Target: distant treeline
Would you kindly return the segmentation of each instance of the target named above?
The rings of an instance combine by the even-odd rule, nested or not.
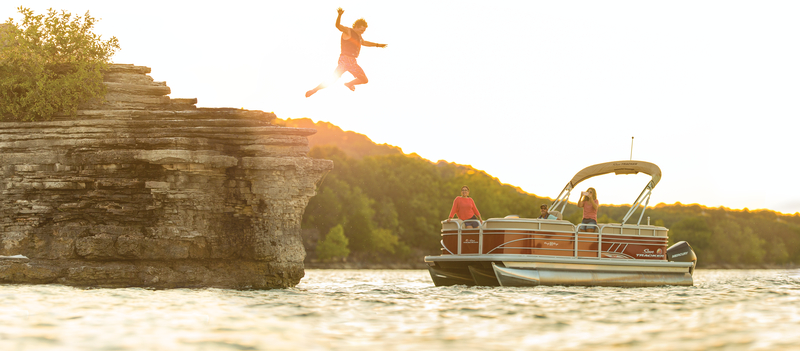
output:
[[[777,265],[796,264],[800,263],[800,214],[787,215],[768,210],[749,211],[745,210],[733,210],[722,207],[718,208],[710,208],[699,205],[684,205],[678,203],[671,205],[659,204],[647,210],[646,215],[657,224],[666,226],[669,230],[670,244],[680,241],[688,241],[698,256],[698,267],[723,265],[742,266]],[[601,213],[607,216],[610,222],[619,222],[629,207],[623,206],[601,206]]]
[[[354,133],[345,139],[359,139],[360,151],[347,153],[334,145],[314,145],[309,156],[334,160],[334,167],[317,189],[317,195],[310,200],[303,219],[303,228],[315,230],[319,233],[319,242],[313,247],[307,247],[309,258],[317,260],[342,260],[345,256],[348,262],[382,263],[403,262],[418,262],[424,255],[439,254],[441,221],[447,218],[454,198],[459,195],[461,185],[468,185],[484,220],[513,214],[530,218],[538,217],[540,204],[551,204],[552,199],[532,195],[471,167],[442,161],[434,163],[414,154],[408,155],[396,152],[388,145],[376,145],[363,135]],[[650,223],[669,227],[670,243],[685,240],[691,244],[698,256],[699,267],[724,265],[745,266],[799,264],[800,260],[800,214],[786,215],[767,210],[750,211],[677,204],[671,205],[660,204],[648,208],[645,217],[650,217]],[[620,223],[630,206],[604,206],[600,208],[598,222],[603,223]],[[576,205],[569,204],[563,214],[565,219],[577,224],[582,216]],[[326,127],[326,133],[343,133],[341,129]],[[321,139],[334,140],[343,138],[322,135]],[[635,223],[639,218],[638,212],[627,222]]]
[[[346,153],[350,157],[360,158],[365,156],[384,155],[393,154],[400,155],[404,154],[401,148],[387,144],[376,144],[365,135],[349,131],[343,131],[340,127],[324,121],[314,122],[308,118],[290,119],[283,120],[277,119],[277,124],[289,127],[304,128],[313,128],[318,132],[308,137],[310,146],[325,145],[334,145]]]

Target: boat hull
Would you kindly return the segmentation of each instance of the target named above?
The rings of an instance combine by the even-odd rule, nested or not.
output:
[[[480,268],[476,265],[470,265],[469,269],[475,285],[482,286],[499,286],[501,285],[498,280],[495,272],[492,266],[488,270]]]
[[[445,269],[438,267],[428,266],[429,272],[433,281],[436,286],[441,286],[464,285],[472,286],[476,284],[469,271],[468,265],[465,269],[453,269],[455,268]]]
[[[526,255],[501,255],[451,256],[429,256],[425,258],[435,285],[519,286],[558,285],[637,287],[663,286],[668,285],[689,286],[693,285],[692,273],[694,266],[692,262],[676,262],[644,260],[561,257]]]
[[[631,272],[596,271],[556,270],[522,268],[510,268],[493,265],[497,279],[502,286],[527,286],[550,285],[605,286],[628,287],[645,287],[671,285],[686,286],[693,285],[692,275],[688,273],[653,273]]]

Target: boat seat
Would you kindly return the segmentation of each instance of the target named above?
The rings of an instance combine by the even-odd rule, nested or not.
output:
[[[554,215],[556,216],[558,220],[563,220],[562,215],[560,211],[549,211],[549,213]]]
[[[457,230],[460,225],[462,229],[472,229],[476,230],[479,228],[472,227],[468,228],[465,226],[465,222],[473,222],[478,223],[479,227],[481,226],[480,222],[477,220],[473,220],[471,219],[466,221],[455,218],[453,218],[449,223],[445,221],[441,221],[443,231],[444,230]]]
[[[459,226],[462,221],[459,219],[455,218],[450,222],[443,221],[441,222],[442,226],[442,230],[457,230]]]

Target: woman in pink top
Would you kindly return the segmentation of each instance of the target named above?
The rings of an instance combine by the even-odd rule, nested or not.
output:
[[[476,221],[466,221],[469,219],[477,219],[482,222],[481,216],[475,204],[473,199],[469,197],[469,189],[466,185],[461,188],[461,195],[455,199],[447,222],[450,222],[455,214],[464,222],[465,227],[470,227],[477,228],[480,224]]]
[[[599,206],[599,202],[597,199],[597,194],[595,189],[590,187],[586,192],[582,192],[581,197],[578,202],[577,206],[583,209],[583,217],[582,224],[597,224],[597,213]],[[583,231],[588,228],[595,228],[593,227],[581,226],[578,230]]]

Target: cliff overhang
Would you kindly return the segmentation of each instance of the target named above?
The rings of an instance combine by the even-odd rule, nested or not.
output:
[[[278,288],[295,286],[303,276],[304,251],[299,231],[304,209],[324,174],[333,167],[332,161],[308,158],[308,136],[316,132],[312,129],[273,126],[274,113],[227,108],[196,108],[196,99],[171,99],[168,85],[152,80],[148,67],[114,64],[105,72],[106,99],[81,105],[77,119],[59,118],[44,122],[0,122],[0,212],[0,283],[52,283],[78,286],[175,288],[179,287]]]

